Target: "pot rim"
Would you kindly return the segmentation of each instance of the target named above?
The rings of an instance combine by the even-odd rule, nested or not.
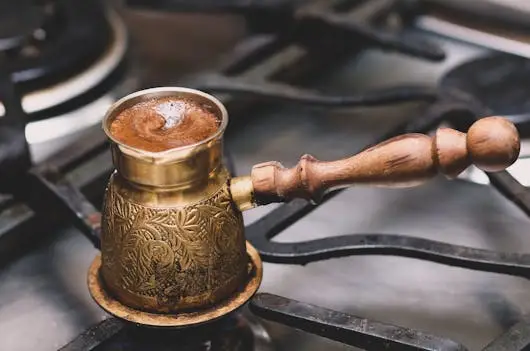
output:
[[[109,107],[102,120],[102,126],[106,136],[122,150],[127,153],[131,152],[141,156],[156,159],[162,158],[166,159],[174,154],[181,154],[182,152],[191,151],[214,140],[219,139],[224,133],[228,124],[228,113],[223,103],[218,99],[212,95],[196,89],[176,86],[162,86],[140,90],[129,94],[118,100]],[[133,100],[142,101],[141,97],[149,96],[149,98],[166,97],[173,95],[171,93],[184,95],[187,98],[200,97],[215,105],[219,112],[220,124],[216,132],[204,139],[198,142],[157,152],[148,151],[128,145],[115,139],[109,129],[111,122],[122,109],[123,106],[129,107],[135,104],[128,104]]]

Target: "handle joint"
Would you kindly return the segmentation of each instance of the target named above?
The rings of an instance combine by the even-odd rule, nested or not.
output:
[[[253,185],[252,180],[249,176],[242,176],[240,177],[235,177],[230,180],[230,184],[229,188],[231,193],[232,198],[235,204],[241,212],[251,209],[257,206],[257,204],[254,198],[254,189]]]

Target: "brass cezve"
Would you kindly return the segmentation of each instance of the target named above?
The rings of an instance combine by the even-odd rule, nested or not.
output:
[[[294,168],[286,169],[276,161],[255,165],[250,176],[230,178],[222,162],[223,134],[228,122],[227,110],[216,98],[197,90],[174,87],[164,87],[144,90],[127,96],[112,106],[103,121],[104,129],[111,141],[112,156],[116,170],[111,177],[106,192],[102,217],[101,262],[100,275],[109,293],[124,305],[142,311],[165,313],[195,310],[212,306],[234,294],[249,278],[249,257],[247,253],[241,211],[263,204],[288,200],[297,197],[316,200],[330,189],[360,184],[394,187],[416,186],[440,173],[454,178],[472,163],[484,170],[495,171],[504,169],[517,160],[520,148],[519,136],[513,124],[504,118],[488,117],[475,122],[466,134],[449,128],[439,128],[433,137],[422,134],[407,134],[385,141],[349,158],[330,162],[322,162],[306,154]],[[114,117],[127,107],[148,99],[167,96],[187,98],[205,106],[219,117],[221,124],[217,132],[202,142],[162,152],[153,153],[131,148],[114,140],[108,129]],[[260,277],[247,296],[251,295],[259,284]],[[242,298],[236,304],[245,303]]]
[[[101,276],[109,292],[126,305],[141,310],[155,312],[172,312],[208,306],[225,298],[235,291],[247,277],[249,264],[246,251],[243,222],[240,210],[251,207],[250,193],[243,196],[237,194],[237,187],[229,189],[229,175],[222,162],[223,134],[227,124],[227,112],[221,103],[205,94],[184,88],[155,88],[129,95],[115,104],[108,112],[103,123],[104,129],[110,139],[113,162],[116,168],[109,181],[105,196],[102,217],[101,255],[102,259]],[[145,100],[165,96],[178,96],[192,99],[199,103],[207,105],[221,120],[219,131],[208,139],[196,144],[156,153],[131,148],[114,140],[108,129],[114,117],[127,107]]]

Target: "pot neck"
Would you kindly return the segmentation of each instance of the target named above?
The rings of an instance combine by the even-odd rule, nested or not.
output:
[[[196,187],[202,184],[207,184],[209,179],[218,175],[224,169],[222,165],[222,139],[217,139],[190,149],[183,151],[178,150],[158,155],[133,151],[115,143],[110,144],[114,166],[121,177],[132,183],[145,187],[164,188],[175,190],[179,189]]]

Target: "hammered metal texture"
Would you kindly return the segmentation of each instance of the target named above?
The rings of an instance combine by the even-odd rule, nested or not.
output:
[[[124,304],[142,310],[157,312],[167,312],[208,306],[217,302],[234,292],[246,277],[247,261],[243,225],[241,213],[233,206],[227,184],[223,186],[211,196],[199,202],[180,207],[162,208],[147,206],[131,202],[115,180],[113,176],[108,187],[104,204],[102,227],[102,275],[106,286],[113,295]]]

